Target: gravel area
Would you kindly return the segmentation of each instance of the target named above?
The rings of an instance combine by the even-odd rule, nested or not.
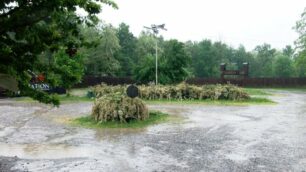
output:
[[[0,99],[0,172],[15,171],[19,172],[28,171],[58,172],[75,171],[85,172],[112,171],[137,171],[141,172],[162,171],[290,171],[306,171],[306,94],[301,92],[277,91],[277,95],[269,97],[278,103],[273,105],[226,106],[215,105],[150,105],[149,109],[162,111],[172,115],[181,116],[183,120],[159,124],[143,129],[91,129],[72,127],[66,123],[69,119],[89,114],[92,106],[91,102],[68,104],[64,104],[57,108],[36,103],[23,103],[8,99]]]

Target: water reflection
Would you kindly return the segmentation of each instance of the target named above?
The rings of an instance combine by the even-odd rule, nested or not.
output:
[[[106,128],[104,129],[96,129],[95,138],[100,141],[106,140],[115,141],[119,139],[119,138],[126,137],[133,135],[135,135],[147,132],[147,129],[145,128],[109,128],[111,129]]]
[[[94,149],[80,145],[77,147],[73,146],[69,146],[65,144],[51,145],[53,144],[0,144],[0,155],[3,156],[16,156],[20,158],[33,159],[51,159],[79,157],[89,157],[93,155],[95,151]]]

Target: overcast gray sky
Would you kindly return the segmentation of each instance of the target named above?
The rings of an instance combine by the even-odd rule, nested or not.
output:
[[[306,0],[184,0],[115,0],[120,9],[116,10],[109,7],[104,7],[102,12],[100,18],[106,22],[118,26],[119,23],[124,22],[130,25],[130,29],[137,37],[143,29],[143,26],[149,26],[152,24],[160,24],[165,23],[168,31],[160,33],[167,39],[175,38],[181,41],[185,41],[190,40],[195,41],[199,41],[206,38],[216,41],[223,41],[234,47],[238,47],[241,43],[249,50],[253,50],[257,44],[269,43],[274,47],[280,49],[289,44],[293,45],[293,42],[298,36],[292,28],[300,16],[306,6]]]

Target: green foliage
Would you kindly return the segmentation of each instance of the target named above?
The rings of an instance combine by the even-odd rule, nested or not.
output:
[[[291,77],[295,75],[294,67],[293,65],[293,61],[289,56],[279,55],[275,57],[277,58],[276,59],[274,63],[273,68],[274,76],[277,77]]]
[[[247,52],[242,45],[236,49],[230,47],[223,43],[219,42],[214,43],[209,40],[204,40],[200,42],[186,42],[185,44],[187,52],[190,54],[192,61],[192,70],[194,77],[202,77],[206,78],[215,77],[220,77],[220,63],[227,63],[227,69],[234,70],[241,69],[244,62],[248,62],[250,64],[249,73],[250,77],[290,77],[295,76],[295,66],[287,65],[280,67],[281,61],[284,59],[278,60],[280,52],[277,52],[276,49],[271,48],[271,45],[265,44],[257,46],[253,52]],[[287,56],[286,57],[288,64],[294,63],[292,57],[294,52],[291,46],[286,46],[283,50],[283,56]],[[288,72],[282,73],[274,73],[276,62],[278,69],[282,68],[287,71],[291,71],[289,76]]]
[[[250,76],[254,76],[254,75],[258,69],[256,65],[255,67],[256,61],[256,60],[251,52],[247,52],[245,48],[241,45],[237,50],[233,49],[231,55],[230,62],[235,63],[237,68],[240,69],[242,69],[243,65],[243,63],[248,62],[250,64],[249,67],[249,74]]]
[[[140,92],[139,97],[143,99],[150,100],[154,100],[158,99],[161,100],[165,99],[172,100],[203,100],[207,99],[216,100],[246,100],[250,98],[250,97],[243,89],[233,85],[227,84],[229,85],[209,85],[199,86],[191,85],[184,83],[173,86],[169,85],[157,85],[159,86],[152,85],[146,86],[144,85],[138,86]],[[126,86],[110,86],[103,84],[94,88],[94,92],[97,98],[104,96],[102,95],[107,95],[111,93],[113,94],[115,93],[121,95],[125,95]]]
[[[56,71],[53,76],[49,72],[47,76],[50,81],[53,80],[56,86],[61,86],[65,88],[69,89],[75,84],[80,82],[82,78],[84,72],[83,57],[82,55],[78,54],[76,55],[72,58],[68,55],[62,50],[61,50],[55,54],[54,55],[54,71]]]
[[[258,46],[255,49],[256,53],[256,57],[257,67],[259,67],[260,70],[257,71],[257,76],[262,77],[272,77],[273,75],[273,63],[276,51],[276,50],[271,48],[271,45],[267,44],[262,44],[264,45]]]
[[[155,56],[155,47],[156,39],[153,34],[152,34],[148,32],[142,32],[138,38],[136,45],[135,54],[136,52],[135,64],[138,65],[142,63],[143,62],[143,58],[146,57],[151,56]],[[158,45],[158,51],[160,54],[161,50],[160,48],[161,42],[163,40],[159,40]],[[137,71],[133,71],[136,73],[137,73]]]
[[[192,66],[194,74],[197,77],[214,77],[219,76],[219,66],[222,61],[222,60],[216,58],[216,57],[211,40],[204,40],[198,43],[194,42],[195,43],[189,42],[187,43],[186,47],[192,58]]]
[[[16,79],[19,84],[19,89],[24,95],[28,95],[45,103],[51,103],[58,104],[58,100],[53,99],[56,98],[47,94],[39,90],[33,90],[29,85],[30,76],[25,72],[29,70],[35,72],[54,73],[51,75],[59,75],[62,73],[56,73],[57,68],[54,63],[46,64],[38,59],[43,52],[49,51],[53,54],[62,49],[70,49],[73,47],[77,48],[82,45],[82,39],[79,33],[78,25],[82,23],[89,25],[96,25],[98,20],[96,14],[100,13],[102,4],[110,5],[116,8],[116,4],[109,0],[102,0],[101,3],[90,0],[75,1],[67,0],[38,0],[32,1],[10,0],[5,0],[0,2],[0,11],[3,11],[0,15],[0,73],[8,74]],[[82,17],[76,14],[77,7],[83,9],[87,12],[86,16]],[[50,62],[52,62],[54,56],[50,56]]]
[[[136,52],[136,46],[137,40],[135,36],[129,31],[129,27],[127,24],[123,23],[122,22],[119,26],[117,33],[117,36],[119,40],[120,47],[121,47],[119,51],[117,52],[115,56],[116,58],[120,63],[121,68],[118,72],[118,76],[132,76],[132,73],[135,62]]]
[[[299,51],[295,60],[295,65],[297,69],[297,72],[300,77],[306,77],[306,9],[305,7],[303,14],[302,12],[301,18],[300,20],[296,22],[296,24],[295,28],[298,34],[299,34],[299,38],[295,41],[297,48]]]
[[[96,100],[92,109],[92,116],[96,121],[103,122],[112,121],[116,121],[124,123],[128,122],[131,120],[145,120],[150,117],[149,116],[148,110],[146,106],[142,100],[138,98],[131,98],[123,95],[119,93],[110,93],[104,95]]]
[[[149,114],[149,118],[145,120],[141,121],[137,120],[131,120],[127,123],[123,123],[116,121],[101,122],[97,121],[91,116],[82,117],[74,119],[72,122],[72,124],[89,128],[142,128],[152,125],[168,121],[169,115],[164,113],[158,112],[150,112]]]
[[[282,51],[282,53],[283,55],[291,58],[294,54],[294,49],[289,45],[287,45]]]
[[[301,15],[301,19],[300,20],[296,22],[295,29],[298,34],[299,34],[299,38],[295,42],[298,49],[302,49],[302,50],[306,48],[306,7]]]
[[[119,61],[115,58],[115,54],[120,50],[119,40],[116,34],[116,29],[109,25],[105,25],[101,30],[94,28],[83,28],[83,33],[89,43],[93,42],[96,43],[92,46],[82,48],[82,53],[84,53],[86,57],[86,74],[90,75],[105,76],[113,76],[120,70],[120,65]]]
[[[243,88],[245,92],[246,91],[249,95],[254,96],[260,96],[271,95],[271,94],[266,92],[265,90],[257,88]]]
[[[140,81],[146,83],[155,81],[155,56],[150,55],[146,55],[141,61],[141,63],[134,68],[134,79],[137,79],[135,80]],[[164,70],[160,68],[164,66],[159,66],[158,71],[159,69],[159,82],[164,82],[168,79],[163,77],[166,75],[162,74],[164,71]]]
[[[230,69],[236,69],[241,68],[244,62],[248,62],[251,64],[250,69],[251,76],[257,68],[253,68],[254,62],[254,57],[249,51],[248,53],[242,45],[238,49],[234,49],[225,44],[221,42],[216,42],[214,43],[209,40],[204,40],[199,42],[189,42],[185,43],[187,51],[190,55],[192,60],[192,64],[193,74],[197,77],[203,77],[207,78],[214,77],[220,77],[220,63],[227,63],[227,67]]]
[[[299,52],[299,53],[295,60],[295,64],[298,75],[298,76],[302,77],[306,77],[306,47],[303,51]]]
[[[162,47],[163,51],[158,57],[158,82],[162,84],[166,84],[177,83],[182,81],[186,79],[189,75],[187,68],[190,62],[190,58],[186,51],[185,52],[184,44],[175,40],[170,40],[164,42]],[[155,54],[147,54],[143,59],[139,65],[135,69],[135,79],[143,83],[147,83],[151,81],[155,81]]]
[[[133,78],[137,80],[137,81],[146,82],[150,82],[155,81],[155,65],[156,39],[153,34],[152,34],[148,32],[142,32],[137,40],[135,52],[136,55],[134,59]],[[159,38],[158,47],[158,52],[160,57],[160,52],[162,51],[160,47],[162,39],[161,41]],[[160,64],[159,66],[159,73],[164,71],[160,69]],[[159,65],[161,61],[159,57]]]
[[[184,45],[183,43],[179,42],[176,40],[169,40],[171,41],[166,41],[164,44],[164,51],[161,58],[163,58],[162,62],[160,66],[161,66],[162,71],[160,75],[161,79],[160,83],[165,84],[177,83],[181,82],[186,79],[189,75],[187,68],[191,62],[190,57],[185,50]],[[163,77],[167,77],[164,80]]]
[[[183,44],[175,40],[165,41],[162,37],[158,37],[158,69],[159,83],[166,84],[180,82],[188,77],[220,77],[220,63],[227,63],[227,69],[241,69],[244,62],[248,62],[250,66],[249,76],[254,77],[291,77],[296,76],[296,72],[291,72],[288,76],[288,72],[282,73],[275,73],[278,69],[282,68],[287,71],[294,71],[298,68],[303,71],[303,66],[294,65],[290,65],[279,67],[283,58],[279,61],[280,54],[286,56],[289,63],[293,62],[293,55],[294,51],[290,45],[286,46],[281,52],[274,49],[268,44],[258,45],[253,52],[248,52],[242,45],[235,49],[224,43],[220,42],[213,42],[210,40],[205,40],[198,42],[193,42],[189,41]],[[138,38],[134,37],[127,24],[121,23],[116,32],[116,36],[119,41],[120,49],[116,48],[112,49],[114,53],[115,61],[113,57],[103,59],[103,63],[98,65],[104,73],[103,75],[120,76],[131,76],[139,82],[146,83],[155,81],[155,48],[156,38],[152,33],[146,32],[142,32]],[[101,34],[102,30],[97,29],[97,34],[94,38],[104,37]],[[88,52],[96,51],[96,49],[100,49],[102,55],[105,50],[95,47]],[[93,65],[87,65],[87,69],[94,69]],[[109,40],[116,40],[114,39],[106,39]]]

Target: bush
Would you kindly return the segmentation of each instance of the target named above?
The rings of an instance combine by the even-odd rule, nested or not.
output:
[[[110,86],[106,84],[102,83],[102,84],[97,86],[93,88],[93,91],[97,99],[98,98],[108,94],[113,94],[117,93],[120,94],[124,94],[126,90],[127,87],[125,86],[120,85],[114,86]]]
[[[92,117],[97,121],[103,122],[112,121],[119,121],[125,123],[130,121],[131,120],[144,120],[148,118],[149,118],[149,114],[148,110],[146,106],[142,100],[138,98],[130,98],[121,94],[121,93],[111,93],[102,96],[95,101],[92,111]]]
[[[95,97],[95,95],[94,91],[90,90],[91,91],[87,91],[86,97],[91,99]]]
[[[161,99],[165,99],[172,100],[170,99],[183,100],[202,100],[206,99],[217,100],[245,100],[251,97],[241,88],[230,84],[222,85],[218,84],[216,85],[209,85],[199,86],[191,85],[183,83],[176,85],[157,85],[159,86],[151,85],[146,86],[142,85],[138,86],[139,90],[139,97],[143,99],[152,100]],[[126,86],[110,86],[103,84],[95,87],[94,90],[96,97],[100,97],[107,94],[112,93],[116,93],[124,95],[126,94]]]

